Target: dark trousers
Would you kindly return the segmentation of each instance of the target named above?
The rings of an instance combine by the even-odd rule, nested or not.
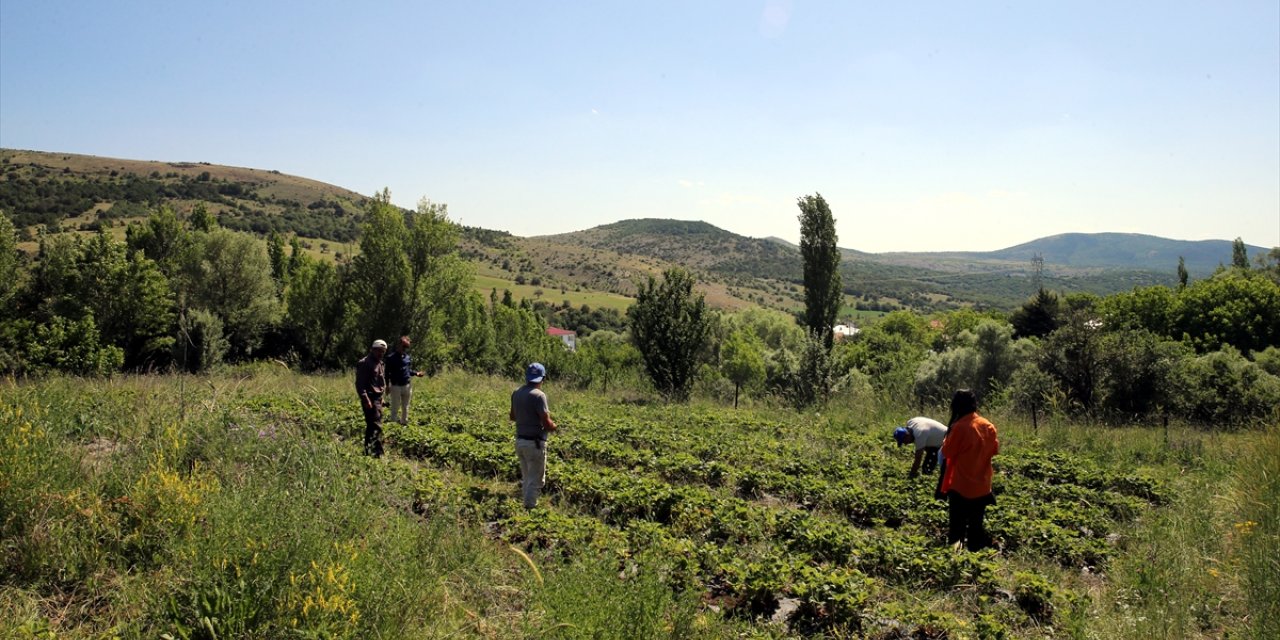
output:
[[[382,403],[380,398],[375,399],[371,398],[371,407],[362,407],[366,425],[364,435],[364,450],[366,455],[370,455],[376,458],[381,457],[383,453],[382,430]]]
[[[948,544],[954,544],[963,540],[970,551],[977,551],[990,546],[991,541],[984,527],[985,510],[988,506],[995,503],[994,496],[990,494],[974,499],[966,498],[954,491],[947,493],[949,521]]]
[[[939,447],[927,447],[923,449],[924,455],[922,462],[920,471],[924,474],[930,474],[938,467],[938,455]]]

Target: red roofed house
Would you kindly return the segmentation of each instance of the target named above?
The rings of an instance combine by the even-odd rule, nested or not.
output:
[[[576,332],[551,326],[548,326],[546,331],[547,335],[560,338],[561,340],[570,351],[576,351]]]

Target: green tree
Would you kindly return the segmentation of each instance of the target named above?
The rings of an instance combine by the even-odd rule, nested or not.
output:
[[[764,343],[753,333],[740,329],[731,333],[721,347],[721,369],[726,378],[734,383],[734,407],[738,408],[739,392],[745,386],[751,386],[763,381],[765,374],[765,365],[763,355]]]
[[[1088,411],[1094,407],[1099,382],[1103,374],[1102,322],[1092,315],[1085,313],[1070,314],[1068,321],[1044,339],[1041,367],[1058,381],[1065,392],[1068,400],[1081,409]]]
[[[167,363],[171,340],[173,297],[166,279],[156,264],[138,251],[130,253],[122,243],[101,231],[86,240],[73,237],[55,238],[43,246],[27,305],[37,319],[50,322],[57,316],[75,322],[92,315],[94,340],[119,348],[126,366],[133,368]],[[77,330],[67,335],[88,335],[87,331]]]
[[[0,212],[0,310],[7,310],[18,289],[19,283],[19,257],[15,229],[7,214]],[[9,315],[4,311],[0,311],[0,316]]]
[[[189,219],[190,226],[193,231],[204,232],[211,232],[218,227],[217,219],[208,209],[204,202],[197,203]]]
[[[835,368],[831,350],[820,335],[811,334],[805,339],[797,361],[797,365],[791,376],[788,396],[793,405],[798,409],[804,409],[816,405],[824,404],[829,398],[836,383]]]
[[[840,371],[858,370],[869,377],[874,387],[887,397],[896,402],[908,403],[918,367],[928,354],[932,340],[923,318],[913,313],[902,311],[896,311],[883,316],[880,320],[861,331],[854,339],[841,341],[835,349],[835,368]]]
[[[1160,335],[1173,336],[1173,317],[1178,304],[1178,298],[1181,291],[1175,291],[1165,286],[1137,287],[1133,291],[1114,294],[1100,301],[1097,310],[1109,329],[1145,329]]]
[[[146,257],[156,262],[166,276],[171,277],[179,270],[179,266],[184,259],[191,241],[190,235],[183,227],[174,210],[167,206],[162,206],[151,214],[146,222],[141,224],[130,224],[126,229],[126,243],[130,252],[142,251]]]
[[[222,321],[218,316],[202,309],[192,309],[179,318],[177,339],[173,346],[173,356],[178,365],[187,371],[194,373],[205,371],[221,362],[229,346],[224,335]]]
[[[694,278],[686,271],[676,268],[665,271],[661,284],[652,276],[639,284],[635,302],[627,311],[633,343],[642,355],[646,370],[656,389],[671,399],[679,401],[687,399],[691,387],[698,358],[704,347],[709,330],[709,315],[703,295],[694,293]]]
[[[389,192],[385,190],[370,201],[360,241],[360,253],[352,261],[352,293],[360,306],[361,313],[358,325],[362,329],[361,341],[369,342],[376,338],[391,340],[408,333],[413,305],[410,288],[410,267],[406,245],[407,230],[403,212],[389,202]]]
[[[803,260],[803,277],[805,288],[805,324],[809,331],[822,336],[824,344],[830,349],[834,338],[832,331],[842,298],[841,277],[839,271],[840,257],[833,215],[820,193],[799,198],[801,233],[800,250]]]
[[[1189,278],[1189,274],[1185,265],[1185,258],[1180,255],[1177,268],[1177,274],[1179,282],[1179,287],[1184,290],[1188,284]]]
[[[1171,319],[1172,329],[1170,336],[1180,338],[1185,335],[1200,352],[1217,350],[1225,343],[1245,352],[1261,350],[1274,345],[1280,345],[1280,284],[1257,272],[1232,269],[1195,282],[1180,294]]]
[[[639,366],[642,361],[641,355],[631,343],[624,336],[610,330],[600,330],[594,332],[582,340],[580,349],[583,357],[593,361],[598,368],[597,378],[601,381],[602,391],[607,392],[610,384],[617,381],[621,374]]]
[[[1035,361],[1022,362],[1011,376],[1007,388],[1007,399],[1014,408],[1030,413],[1051,410],[1054,406],[1058,391],[1055,379],[1039,367]]]
[[[1280,404],[1280,379],[1245,358],[1234,348],[1228,347],[1201,356],[1184,358],[1177,361],[1171,374],[1173,382],[1173,405],[1178,413],[1194,421],[1215,426],[1235,426],[1249,423],[1274,424],[1276,409]]]
[[[1280,246],[1272,248],[1268,253],[1256,256],[1256,260],[1258,264],[1258,268],[1275,282],[1280,285]]]
[[[106,375],[120,368],[125,356],[120,348],[110,345],[102,345],[92,314],[87,314],[77,320],[55,317],[49,323],[36,326],[30,342],[27,358],[35,371],[58,371],[78,375]]]
[[[954,347],[942,353],[931,353],[916,371],[916,397],[925,402],[940,404],[950,398],[956,389],[969,388],[974,390],[980,401],[1004,384],[1017,369],[1021,358],[1015,350],[1011,325],[986,318],[969,330],[963,331],[957,336]]]
[[[276,285],[272,279],[270,262],[264,248],[252,236],[224,229],[218,229],[210,234],[196,234],[196,249],[184,267],[184,277],[189,284],[179,305],[183,309],[200,308],[219,316],[230,346],[229,352],[236,357],[248,356],[260,346],[262,335],[280,318],[281,306],[276,294]]]
[[[272,230],[267,239],[267,251],[270,264],[272,278],[276,282],[279,287],[283,288],[287,279],[289,263],[285,253],[285,246],[283,240],[278,233]]]
[[[290,238],[290,252],[288,270],[288,274],[291,275],[298,270],[305,256],[300,240],[296,234]]]
[[[1013,313],[1010,318],[1014,331],[1014,336],[1019,338],[1028,337],[1043,337],[1049,335],[1059,326],[1060,302],[1057,295],[1041,287],[1034,297]]]
[[[1232,267],[1246,270],[1250,268],[1247,247],[1241,238],[1237,237],[1233,242],[1232,247]]]
[[[468,327],[473,322],[487,323],[487,314],[476,316],[476,309],[461,303],[472,295],[472,275],[469,265],[456,253],[460,230],[448,217],[446,205],[432,202],[423,198],[415,211],[406,217],[406,249],[408,261],[408,276],[409,332],[421,346],[417,351],[425,366],[435,368],[449,361],[466,362],[470,356],[463,353],[462,339],[465,335],[470,345],[467,349],[475,355],[484,351],[474,351],[480,344],[475,341],[480,334]]]
[[[1170,375],[1178,361],[1191,355],[1188,345],[1167,340],[1152,332],[1141,329],[1123,329],[1106,332],[1102,337],[1099,346],[1101,357],[1101,406],[1114,416],[1129,419],[1141,417],[1156,411],[1158,407],[1171,406],[1173,385]]]
[[[317,261],[302,255],[286,290],[287,322],[299,333],[304,351],[304,362],[313,367],[330,367],[337,366],[359,353],[361,345],[357,345],[356,324],[360,311],[351,293],[351,278],[345,276],[343,267],[337,267],[327,262]]]

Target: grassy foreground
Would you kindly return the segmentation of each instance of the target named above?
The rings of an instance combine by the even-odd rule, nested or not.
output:
[[[927,482],[908,483],[909,454],[891,447],[887,427],[907,417],[868,400],[844,399],[819,415],[772,408],[664,407],[627,392],[609,396],[548,387],[563,433],[553,442],[546,507],[527,515],[516,506],[515,464],[505,416],[506,381],[450,373],[416,386],[414,422],[388,430],[390,456],[377,462],[359,455],[360,418],[347,377],[303,376],[262,364],[209,377],[120,377],[109,380],[56,379],[0,385],[0,637],[79,638],[418,638],[1067,637],[1096,638],[1280,637],[1280,437],[1276,430],[1231,434],[1054,424],[1035,431],[1014,417],[990,415],[1001,431],[997,505],[989,520],[1002,550],[977,554],[948,549],[938,537],[946,516]]]

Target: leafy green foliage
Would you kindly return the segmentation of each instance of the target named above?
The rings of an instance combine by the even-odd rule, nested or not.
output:
[[[1280,343],[1280,284],[1258,273],[1232,270],[1196,282],[1180,293],[1172,318],[1173,338],[1187,336],[1199,352],[1214,350],[1225,344],[1243,351],[1261,350]]]
[[[1053,293],[1041,288],[1033,298],[1012,314],[1010,321],[1013,327],[1015,337],[1044,337],[1053,332],[1060,324],[1060,305],[1058,297]]]
[[[1237,237],[1232,244],[1232,266],[1239,269],[1249,270],[1250,266],[1247,247],[1241,238]]]
[[[673,399],[682,400],[688,397],[697,361],[709,332],[710,321],[704,297],[693,292],[694,278],[687,272],[676,268],[665,272],[661,283],[651,276],[646,283],[640,283],[635,303],[628,311],[632,341],[642,356],[646,370],[656,389]]]
[[[1229,348],[1196,357],[1177,360],[1173,364],[1170,404],[1181,414],[1202,422],[1218,426],[1234,426],[1246,423],[1274,420],[1280,403],[1280,378],[1265,371],[1262,367],[1244,358],[1238,351]]]
[[[820,194],[799,198],[801,232],[800,251],[803,262],[803,280],[805,288],[805,324],[810,332],[821,336],[828,349],[833,344],[832,328],[841,305],[842,296],[841,275],[839,269],[841,260],[834,220],[829,207]]]
[[[251,237],[224,229],[219,229],[209,233],[193,234],[193,249],[182,266],[183,277],[188,288],[180,291],[187,307],[204,309],[219,316],[232,353],[235,357],[247,357],[260,347],[263,335],[280,318],[282,310],[271,275],[270,261],[264,248]]]
[[[735,385],[734,406],[738,406],[738,393],[744,386],[750,387],[764,381],[765,373],[763,354],[763,342],[753,333],[738,329],[731,334],[721,347],[721,368],[725,376]]]
[[[0,210],[0,308],[8,308],[9,302],[14,296],[17,291],[19,283],[19,256],[16,244],[16,233],[13,225],[7,214]]]

